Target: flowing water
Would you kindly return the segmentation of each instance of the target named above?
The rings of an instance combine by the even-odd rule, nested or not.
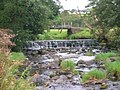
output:
[[[95,58],[96,54],[98,54],[102,51],[99,48],[97,41],[93,39],[82,39],[78,40],[51,40],[33,41],[28,41],[24,48],[25,52],[25,53],[29,59],[32,63],[31,66],[33,67],[33,71],[36,70],[40,73],[34,76],[32,82],[35,82],[37,86],[37,90],[100,90],[99,86],[94,86],[96,87],[91,86],[87,87],[83,86],[81,82],[81,74],[88,72],[93,69],[98,67],[98,65],[93,61]],[[75,64],[75,69],[78,70],[79,74],[80,75],[64,74],[57,74],[57,73],[60,69],[59,63],[61,60],[65,60],[68,59],[72,60]],[[92,53],[92,56],[88,56],[85,54],[89,52]],[[105,89],[108,90],[118,90],[120,89],[116,89],[117,87],[116,88],[112,89]],[[42,67],[42,71],[41,69]],[[55,73],[55,77],[54,75]],[[52,74],[52,78],[51,76]]]

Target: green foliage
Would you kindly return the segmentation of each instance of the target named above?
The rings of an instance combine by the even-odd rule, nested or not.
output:
[[[14,73],[17,71],[18,67],[21,63],[20,61],[16,61],[12,60],[12,61],[8,59],[8,56],[7,56],[3,53],[0,52],[0,57],[2,57],[0,60],[4,60],[0,63],[5,65],[2,67],[4,67],[4,71],[1,71],[1,68],[0,71],[0,90],[33,90],[35,87],[31,85],[30,86],[29,80],[27,80],[23,79],[24,74],[25,76],[26,70],[21,74],[21,77],[16,77],[18,76]],[[21,55],[20,53],[19,55]]]
[[[63,11],[62,11],[58,17],[54,20],[53,21],[53,25],[64,25],[62,24],[71,25],[72,24],[73,27],[78,27],[82,26],[82,20],[79,14],[76,14],[76,10],[74,13],[71,9],[71,11],[69,10],[65,10]],[[72,22],[73,23],[71,23],[71,22]]]
[[[82,38],[92,38],[93,36],[88,29],[84,29],[77,33],[73,34],[68,37],[67,32],[67,30],[65,29],[59,30],[55,29],[51,29],[47,31],[47,29],[43,34],[39,34],[37,37],[38,40],[47,40],[60,39],[65,39],[70,38],[68,39]]]
[[[25,60],[25,57],[23,53],[16,52],[12,52],[9,57],[11,59],[9,60],[16,61],[20,61],[23,60],[21,61]]]
[[[93,69],[95,70],[92,70],[86,73],[82,76],[82,81],[84,82],[88,82],[90,80],[100,80],[105,78],[106,77],[106,73],[98,69]]]
[[[119,50],[120,44],[119,45],[120,41],[120,28],[116,27],[115,27],[112,29],[111,30],[108,35],[109,38],[111,42],[110,41],[110,46],[115,49],[118,50]]]
[[[95,14],[98,21],[98,23],[100,23],[106,26],[111,27],[117,26],[120,27],[120,23],[119,25],[120,21],[120,12],[119,14],[120,9],[119,11],[120,5],[120,1],[118,0],[89,0],[90,2],[89,6],[92,7],[94,14]]]
[[[106,60],[107,58],[116,56],[116,53],[110,52],[106,52],[108,53],[103,53],[99,54],[96,56],[96,60]]]
[[[73,34],[69,36],[70,39],[81,38],[92,38],[92,35],[88,29],[83,29],[85,30],[81,30],[80,32]]]
[[[111,37],[106,35],[110,32],[108,31],[112,32],[110,30],[117,27],[119,29],[120,27],[120,19],[119,21],[120,17],[120,11],[119,7],[120,9],[120,4],[119,0],[89,0],[90,2],[91,3],[87,6],[92,8],[88,10],[89,14],[89,19],[87,20],[88,24],[87,22],[88,25],[86,26],[89,26],[92,32],[99,41],[99,42],[103,42],[106,43],[107,46],[108,46],[107,44],[112,45],[110,46],[117,47],[118,49],[119,45],[120,44],[118,44],[120,40],[119,39],[119,34],[118,34],[120,30],[114,35],[114,31],[112,34],[113,34]]]
[[[64,29],[60,32],[60,29],[59,31],[56,29],[50,29],[50,31],[46,31],[42,34],[39,34],[37,39],[40,40],[47,40],[60,39],[66,39],[67,37],[67,31],[68,30]]]
[[[117,61],[111,62],[106,62],[105,67],[107,71],[107,73],[111,76],[109,77],[114,77],[118,79],[119,81],[120,79],[120,61],[118,59]]]
[[[3,0],[3,3],[0,3],[3,7],[4,5],[3,9],[0,9],[0,28],[7,28],[11,29],[16,36],[13,40],[16,44],[15,48],[13,48],[13,50],[18,51],[22,48],[25,42],[26,41],[31,40],[35,40],[36,36],[41,33],[46,29],[48,25],[50,20],[56,17],[54,16],[57,15],[59,11],[58,12],[59,6],[54,2],[56,1],[50,0],[27,0],[29,1],[21,0]]]
[[[30,86],[29,80],[27,80],[23,79],[23,76],[19,77],[16,79],[15,77],[15,73],[18,67],[18,64],[14,64],[9,67],[5,68],[6,72],[5,70],[5,74],[1,82],[1,90],[29,90],[27,89],[32,90],[35,88],[35,87],[31,85]]]
[[[78,75],[79,74],[78,70],[74,70],[72,71],[73,75]]]
[[[17,76],[15,73],[18,69],[18,67],[21,63],[21,61],[19,61],[9,60],[10,56],[9,57],[10,53],[10,49],[8,47],[12,46],[14,44],[9,40],[15,35],[10,34],[9,32],[10,32],[9,30],[1,29],[0,30],[0,90],[32,90],[35,88],[31,86],[28,80],[24,80],[21,76],[20,78],[18,77]],[[19,56],[17,57],[21,57],[16,54],[17,53],[12,53],[13,57],[10,58],[12,59],[14,57]],[[22,56],[21,60],[23,57],[24,59],[23,54],[20,54],[18,55],[22,55]],[[27,70],[23,71],[26,72],[26,71]],[[25,73],[21,74],[24,75],[24,74]],[[14,59],[16,59],[15,57]]]
[[[65,71],[73,71],[75,66],[74,62],[70,60],[63,60],[60,65],[61,69]]]

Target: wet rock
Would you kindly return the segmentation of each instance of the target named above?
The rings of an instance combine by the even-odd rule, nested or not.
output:
[[[77,65],[80,64],[86,64],[86,62],[82,60],[79,60],[77,64]]]
[[[84,87],[76,85],[66,84],[54,84],[56,85],[52,85],[46,88],[45,90],[86,90]]]
[[[43,86],[37,86],[35,90],[42,90],[43,88]]]
[[[114,86],[118,86],[120,84],[118,82],[114,82],[113,85]]]
[[[73,78],[72,83],[74,85],[80,84],[80,76],[79,75],[74,75],[76,76],[73,76],[72,80]]]
[[[90,64],[92,65],[88,65],[88,67],[89,69],[94,68],[98,67],[97,66],[96,64]]]
[[[87,65],[85,64],[79,64],[77,65],[81,68],[87,67]]]

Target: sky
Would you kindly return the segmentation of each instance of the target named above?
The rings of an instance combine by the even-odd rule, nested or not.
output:
[[[74,9],[85,10],[85,6],[89,3],[88,0],[58,0],[62,3],[60,4],[63,5],[64,10],[69,10]]]

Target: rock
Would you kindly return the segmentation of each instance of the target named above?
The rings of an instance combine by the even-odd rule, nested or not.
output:
[[[64,80],[63,80],[59,78],[59,79],[56,80],[56,83],[60,84],[64,82]]]
[[[60,77],[59,76],[56,76],[52,77],[52,80],[56,80]]]
[[[32,78],[30,82],[33,83],[35,83],[38,87],[40,85],[44,85],[46,81],[47,82],[50,78],[50,77],[46,75],[43,75],[35,74]]]
[[[85,64],[80,64],[80,66],[78,67],[83,68],[88,66]]]
[[[117,78],[113,76],[109,78],[113,81],[116,81],[117,79]]]
[[[59,79],[56,80],[56,83],[60,83],[58,84],[66,82],[67,78],[65,75],[61,75],[59,78]]]
[[[104,69],[105,67],[105,65],[103,64],[100,65],[96,68],[100,68]]]
[[[120,84],[118,82],[114,82],[113,85],[114,86],[118,86]]]
[[[95,90],[95,88],[89,88],[86,90]]]
[[[37,86],[35,90],[42,90],[43,88],[43,86]]]
[[[82,60],[79,60],[77,64],[77,65],[80,64],[85,64],[86,62]]]
[[[102,83],[100,87],[100,89],[107,89],[108,87],[109,86],[105,83]]]
[[[55,72],[50,70],[46,70],[43,74],[49,76],[55,73]]]
[[[60,79],[67,80],[67,77],[65,75],[61,75],[60,78]]]
[[[75,85],[80,84],[80,76],[78,75],[74,76],[73,77],[72,84]]]
[[[119,59],[119,57],[111,57],[109,58],[111,62],[113,62]]]
[[[73,75],[72,74],[68,74],[67,77],[69,79],[71,79]]]

